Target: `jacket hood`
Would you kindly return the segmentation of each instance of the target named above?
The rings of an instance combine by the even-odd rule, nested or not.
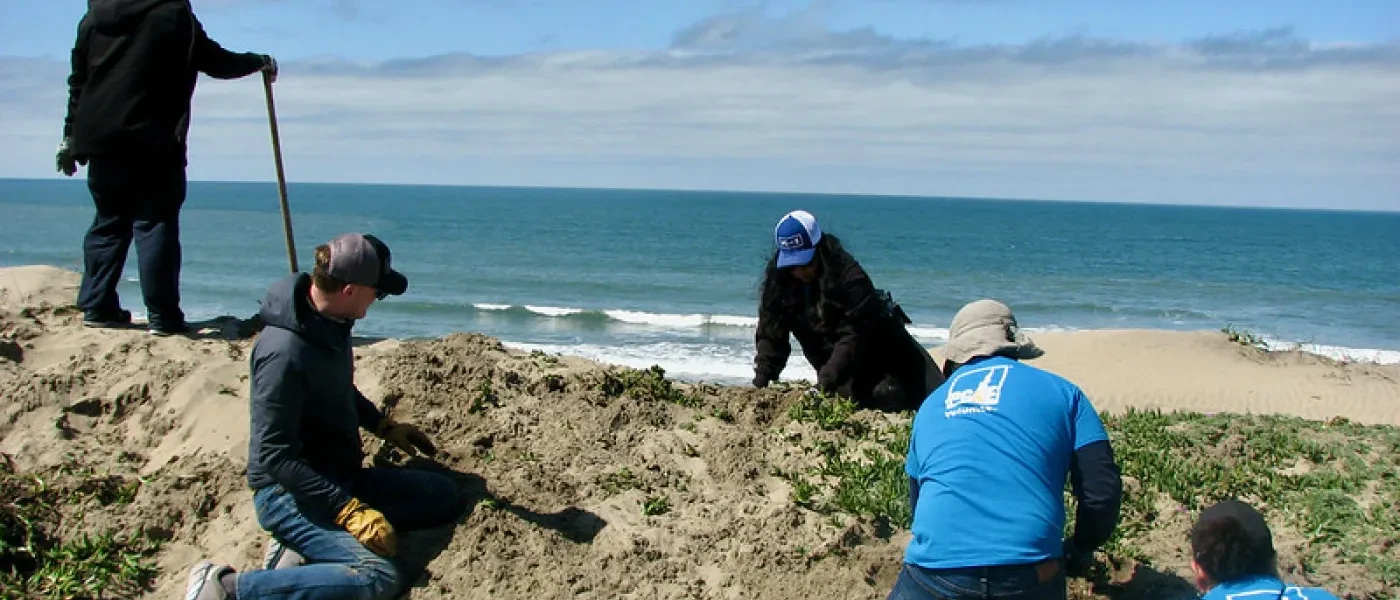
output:
[[[159,5],[169,3],[187,3],[188,0],[88,0],[88,12],[94,27],[99,31],[105,34],[121,34],[133,30],[150,10]]]
[[[266,326],[287,330],[315,343],[338,348],[348,343],[353,322],[332,320],[319,314],[311,304],[309,297],[311,281],[310,275],[303,273],[288,276],[270,285],[259,313]]]

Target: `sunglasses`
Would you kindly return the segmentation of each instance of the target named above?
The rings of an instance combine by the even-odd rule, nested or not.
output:
[[[381,301],[387,298],[390,294],[386,292],[382,291],[375,287],[370,285],[354,284],[359,287],[368,288],[374,290],[376,300]]]

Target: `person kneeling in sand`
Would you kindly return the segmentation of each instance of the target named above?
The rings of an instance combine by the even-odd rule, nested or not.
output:
[[[1106,431],[1091,403],[1078,387],[1063,378],[1019,362],[1044,354],[1020,329],[1009,307],[995,300],[980,300],[964,306],[951,321],[949,341],[943,350],[944,372],[950,378],[927,398],[914,418],[906,464],[913,521],[902,570],[888,598],[895,600],[1016,598],[1020,600],[1066,599],[1066,577],[1086,574],[1094,551],[1109,538],[1117,524],[1121,499],[1121,478]],[[1062,496],[1067,474],[1078,503],[1074,534],[1062,541],[1065,516]]]
[[[1322,589],[1289,586],[1281,580],[1277,566],[1277,556],[1273,546],[1271,532],[1261,514],[1251,506],[1238,500],[1226,500],[1204,510],[1190,531],[1192,558],[1191,564],[1195,577],[1195,584],[1205,600],[1257,599],[1262,600],[1337,600],[1336,596]]]
[[[797,339],[807,360],[818,372],[818,388],[823,392],[843,395],[866,407],[887,410],[913,410],[943,379],[926,350],[905,330],[909,319],[887,293],[877,290],[863,268],[842,246],[837,236],[823,233],[813,215],[801,210],[786,214],[775,227],[776,249],[766,268],[758,313],[754,386],[761,388],[778,379],[791,353],[790,334]]]
[[[390,267],[390,249],[373,236],[349,232],[316,249],[314,272],[289,276],[271,285],[259,312],[266,325],[251,354],[251,423],[248,471],[258,523],[273,536],[263,570],[238,573],[230,567],[203,560],[190,571],[187,600],[287,598],[392,598],[403,590],[399,570],[392,559],[396,552],[396,531],[443,525],[458,517],[465,505],[454,481],[440,475],[408,469],[364,468],[358,429],[368,429],[409,454],[437,452],[430,440],[414,426],[387,418],[354,386],[351,328],[377,299],[406,292],[407,278]]]

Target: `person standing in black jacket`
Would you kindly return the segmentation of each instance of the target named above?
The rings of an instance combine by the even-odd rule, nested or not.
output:
[[[80,164],[88,165],[88,184],[97,213],[84,239],[84,270],[78,303],[89,326],[125,326],[131,322],[130,312],[121,308],[117,288],[133,236],[137,247],[141,287],[153,334],[180,333],[189,330],[180,306],[179,283],[180,266],[179,213],[186,196],[186,144],[192,96],[199,72],[221,79],[233,79],[264,71],[276,77],[277,63],[268,55],[230,52],[209,38],[186,0],[89,0],[88,11],[80,22],[72,54],[68,104],[57,159],[57,171],[72,177]]]
[[[762,388],[779,378],[791,353],[790,335],[797,339],[807,360],[818,373],[817,387],[823,392],[843,395],[866,407],[897,411],[917,409],[926,396],[943,381],[928,352],[906,331],[907,317],[885,291],[877,290],[863,268],[842,246],[837,236],[823,233],[814,216],[801,210],[786,214],[775,227],[776,250],[768,262],[761,291],[757,329],[754,386]]]
[[[409,455],[437,453],[430,439],[415,426],[386,416],[355,387],[351,328],[377,299],[406,292],[408,279],[391,268],[389,247],[372,235],[347,233],[316,249],[313,273],[288,276],[269,287],[260,314],[266,324],[251,355],[250,434],[247,475],[259,524],[273,536],[261,570],[239,573],[229,566],[205,560],[191,568],[187,600],[224,600],[272,598],[376,600],[397,597],[405,585],[396,562],[397,531],[436,527],[451,522],[466,508],[458,487],[450,478],[423,470],[364,467],[359,430],[370,431]]]

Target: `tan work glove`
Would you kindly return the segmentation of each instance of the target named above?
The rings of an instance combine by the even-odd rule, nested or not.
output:
[[[414,456],[421,452],[430,457],[435,455],[437,450],[431,440],[414,425],[405,423],[399,423],[386,416],[376,428],[375,432],[377,436],[392,444],[408,455]]]
[[[343,528],[369,549],[379,555],[387,557],[393,556],[397,549],[397,538],[393,528],[382,513],[353,498],[337,513],[335,523]]]

